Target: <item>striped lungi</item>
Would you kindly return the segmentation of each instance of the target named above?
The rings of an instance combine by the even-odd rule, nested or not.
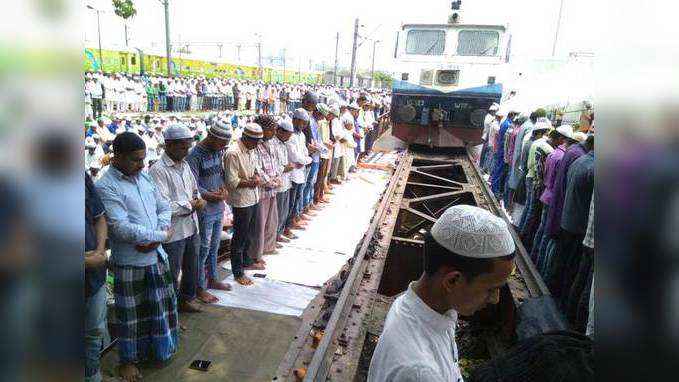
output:
[[[173,287],[171,272],[167,263],[160,259],[157,264],[142,267],[111,265],[114,277],[115,314],[118,326],[118,350],[121,363],[131,363],[149,359],[163,361],[170,359],[177,349],[178,340],[177,331],[178,322],[176,297]]]

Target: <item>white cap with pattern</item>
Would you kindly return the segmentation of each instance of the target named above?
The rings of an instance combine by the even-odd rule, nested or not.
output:
[[[504,220],[479,207],[464,205],[457,205],[447,209],[436,222],[431,229],[431,234],[438,244],[458,255],[475,258],[493,258],[507,256],[515,252],[515,245],[507,224]]]

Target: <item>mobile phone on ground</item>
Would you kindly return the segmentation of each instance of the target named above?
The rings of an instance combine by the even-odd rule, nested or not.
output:
[[[195,360],[191,363],[190,368],[192,369],[202,371],[208,371],[210,364],[211,366],[211,361],[203,360]]]
[[[265,278],[266,276],[266,274],[259,273],[255,273],[254,275],[253,273],[253,277],[261,278]]]

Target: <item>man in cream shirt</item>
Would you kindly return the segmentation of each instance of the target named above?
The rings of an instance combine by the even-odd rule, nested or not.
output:
[[[424,249],[424,272],[420,279],[410,284],[408,290],[394,301],[386,318],[384,329],[372,358],[368,376],[368,382],[405,381],[440,382],[463,381],[458,365],[459,357],[455,340],[455,331],[458,313],[467,317],[489,304],[496,304],[499,300],[499,291],[513,270],[514,242],[505,221],[480,208],[466,205],[459,205],[448,208],[434,225],[425,238]]]

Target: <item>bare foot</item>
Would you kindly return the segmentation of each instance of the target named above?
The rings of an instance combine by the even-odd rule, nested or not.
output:
[[[290,228],[289,228],[285,230],[283,234],[285,237],[291,240],[297,239],[299,237],[290,231]]]
[[[265,266],[267,264],[265,260],[261,259],[259,260],[257,260],[256,263],[261,264]]]
[[[203,289],[198,289],[197,291],[197,295],[198,299],[204,303],[209,304],[210,304],[214,303],[218,301],[218,298],[210,293]]]
[[[198,306],[192,302],[188,301],[184,301],[179,303],[178,309],[180,312],[191,313],[201,312],[203,310]]]
[[[278,253],[278,251],[277,250],[274,250],[270,251],[264,252],[265,255],[277,255]],[[263,263],[266,264],[266,262]]]
[[[246,270],[264,270],[265,268],[263,264],[259,263],[256,262],[249,266],[243,268]]]
[[[119,372],[122,379],[127,382],[136,382],[142,380],[142,375],[140,371],[135,364],[131,363],[126,364],[119,365]]]
[[[276,243],[276,248],[279,249],[284,247],[282,244],[278,243]]]
[[[277,242],[281,242],[285,243],[290,242],[290,239],[289,239],[285,237],[282,234],[277,237]]]
[[[209,280],[208,284],[208,288],[213,289],[220,290],[229,291],[231,290],[231,286],[227,283],[219,282],[215,280]]]
[[[243,275],[243,276],[236,278],[236,280],[239,284],[244,286],[248,286],[253,284],[253,281],[249,278],[247,276]]]

